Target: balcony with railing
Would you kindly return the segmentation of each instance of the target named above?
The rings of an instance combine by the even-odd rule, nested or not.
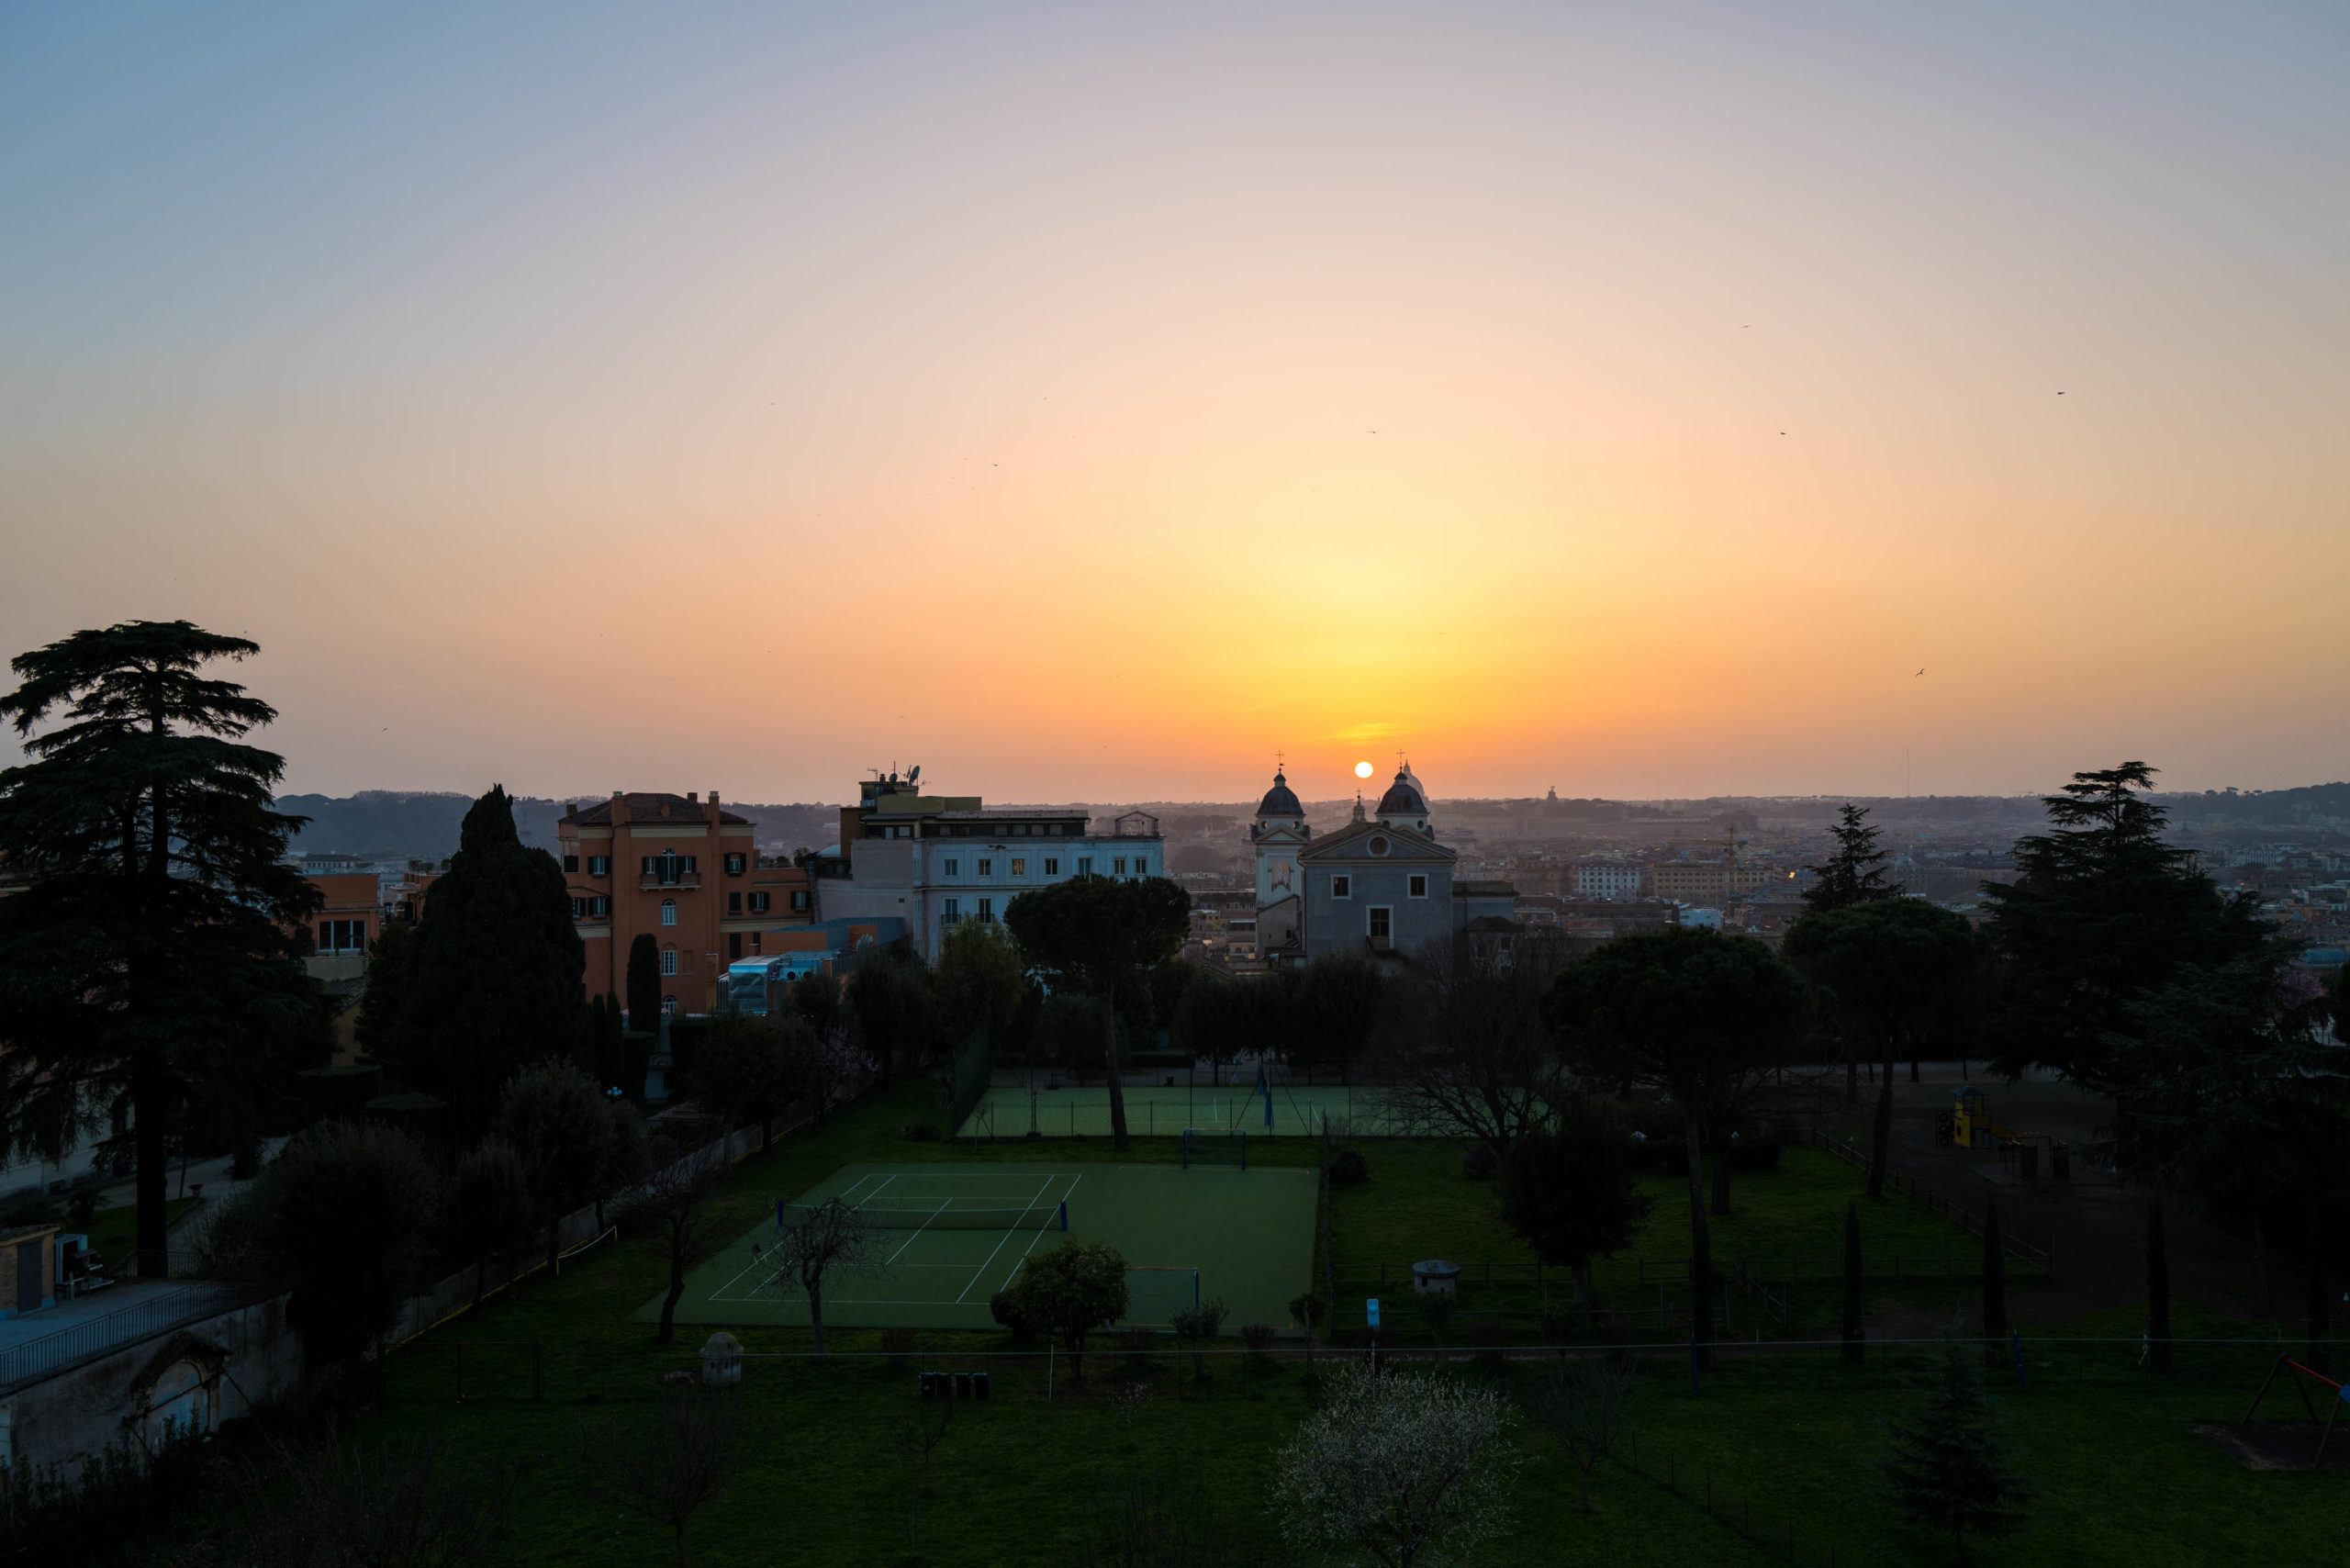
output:
[[[666,878],[657,873],[640,877],[640,890],[648,892],[665,890],[699,890],[702,877],[697,872],[679,872]]]

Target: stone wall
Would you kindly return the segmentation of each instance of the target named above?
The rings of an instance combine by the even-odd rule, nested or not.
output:
[[[0,1464],[56,1468],[69,1480],[91,1459],[113,1446],[138,1452],[159,1439],[168,1423],[182,1430],[216,1430],[220,1422],[250,1414],[295,1390],[304,1374],[300,1339],[285,1322],[285,1294],[257,1288],[228,1296],[219,1309],[167,1332],[127,1343],[0,1394]]]

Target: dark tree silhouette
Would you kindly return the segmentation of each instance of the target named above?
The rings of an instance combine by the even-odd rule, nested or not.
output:
[[[1849,1202],[1843,1239],[1841,1318],[1842,1359],[1847,1365],[1861,1366],[1864,1358],[1864,1295],[1861,1229],[1856,1203]]]
[[[2257,893],[2225,894],[2195,868],[2192,853],[2165,841],[2165,812],[2146,798],[2155,770],[2135,760],[2109,769],[2078,773],[2061,795],[2046,798],[2053,831],[2020,840],[2015,849],[2019,878],[2012,885],[1986,884],[1982,892],[1992,912],[1987,929],[2004,959],[2006,985],[1997,1031],[2003,1047],[1992,1066],[2011,1076],[2034,1064],[2049,1066],[2091,1092],[2126,1095],[2135,1085],[2139,1032],[2130,1007],[2181,979],[2189,966],[2210,969],[2266,956],[2276,935],[2258,913]]]
[[[1576,1301],[1588,1302],[1591,1262],[1627,1248],[1654,1200],[1640,1191],[1629,1163],[1629,1128],[1585,1100],[1572,1100],[1561,1107],[1554,1124],[1516,1139],[1501,1165],[1501,1215],[1546,1264],[1571,1268]]]
[[[1876,1465],[1894,1507],[1910,1524],[1948,1535],[1960,1560],[1965,1562],[1967,1538],[2010,1535],[2023,1527],[2029,1487],[2012,1470],[1997,1413],[1985,1393],[1979,1362],[1954,1341],[1945,1344],[1934,1385],[1889,1427],[1890,1447]]]
[[[1808,972],[1827,993],[1822,1002],[1846,1014],[1858,1033],[1871,1041],[1881,1066],[1867,1191],[1871,1197],[1881,1196],[1890,1141],[1894,1063],[1907,1043],[1942,1025],[1970,1002],[1980,943],[1965,917],[1920,900],[1880,898],[1800,918],[1788,932],[1785,946],[1788,958]]]
[[[1703,1152],[1709,1145],[1708,1113],[1733,1099],[1732,1082],[1785,1060],[1807,1011],[1803,984],[1795,971],[1758,941],[1698,928],[1676,928],[1615,939],[1559,972],[1544,1007],[1571,1062],[1592,1081],[1644,1085],[1673,1099],[1685,1126],[1692,1242],[1691,1287],[1694,1339],[1701,1348],[1712,1338],[1712,1279]]]
[[[466,812],[458,853],[427,894],[404,994],[395,1054],[406,1071],[410,1087],[447,1102],[457,1147],[467,1148],[487,1130],[507,1082],[529,1062],[575,1058],[584,1005],[585,952],[573,921],[565,881],[554,856],[520,843],[507,794],[495,786]]]
[[[1838,846],[1825,863],[1808,868],[1816,880],[1802,895],[1807,913],[1824,913],[1875,900],[1901,897],[1903,885],[1888,880],[1882,866],[1888,857],[1877,846],[1881,830],[1867,824],[1865,809],[1847,803],[1840,808],[1840,823],[1829,831]]]
[[[1020,895],[1008,905],[1002,917],[1035,966],[1054,986],[1094,998],[1102,1016],[1106,1070],[1114,1149],[1126,1152],[1130,1143],[1122,1089],[1122,1063],[1115,1020],[1115,1000],[1120,987],[1143,985],[1151,969],[1179,953],[1189,928],[1189,896],[1180,885],[1161,878],[1122,880],[1089,874]]]
[[[284,759],[241,741],[276,713],[237,684],[201,674],[211,661],[245,659],[258,645],[181,622],[133,622],[76,633],[12,660],[22,685],[0,701],[30,761],[0,772],[0,857],[29,877],[0,908],[0,1146],[55,1159],[90,1130],[95,1111],[127,1094],[134,1123],[138,1256],[141,1273],[166,1274],[167,1137],[175,1122],[199,1104],[232,1142],[249,1142],[267,1108],[290,1091],[293,1070],[324,1061],[329,1046],[318,989],[297,962],[318,893],[284,858],[288,838],[307,820],[271,809]]]

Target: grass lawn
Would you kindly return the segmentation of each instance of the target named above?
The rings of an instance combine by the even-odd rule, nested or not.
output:
[[[1251,1373],[1237,1356],[1217,1361],[1203,1385],[1171,1354],[1146,1372],[1122,1368],[1106,1340],[1088,1359],[1089,1386],[1078,1393],[1060,1362],[1049,1405],[1038,1360],[979,1361],[1006,1343],[999,1334],[925,1331],[911,1361],[756,1360],[806,1347],[804,1328],[738,1329],[749,1350],[745,1403],[769,1429],[766,1448],[695,1525],[695,1562],[703,1564],[903,1564],[917,1461],[901,1439],[918,1369],[993,1368],[997,1393],[988,1405],[961,1406],[934,1461],[934,1495],[919,1502],[918,1557],[928,1563],[1058,1564],[1114,1479],[1141,1471],[1199,1488],[1240,1522],[1270,1530],[1270,1458],[1311,1406],[1305,1368],[1292,1361]],[[1897,1407],[1923,1358],[1876,1350],[1863,1369],[1842,1369],[1830,1352],[1763,1348],[1726,1361],[1695,1394],[1684,1362],[1666,1350],[1644,1365],[1635,1425],[1640,1470],[1604,1464],[1594,1482],[1595,1514],[1578,1511],[1572,1470],[1551,1439],[1525,1430],[1516,1528],[1473,1560],[1498,1567],[1577,1561],[1654,1564],[1785,1562],[1724,1522],[1744,1498],[1766,1519],[1795,1519],[1800,1562],[1853,1563],[1941,1561],[1942,1547],[1897,1528],[1869,1492],[1881,1417]],[[2179,1372],[2159,1379],[2136,1368],[2134,1349],[2093,1342],[2136,1326],[2101,1323],[2026,1343],[2028,1386],[1994,1379],[2023,1472],[2041,1484],[2034,1526],[2015,1541],[1977,1550],[1990,1565],[2350,1562],[2350,1494],[2341,1474],[2244,1472],[2189,1430],[2193,1423],[2239,1417],[2268,1356],[2181,1347]],[[582,1255],[559,1281],[529,1282],[477,1323],[459,1320],[394,1353],[387,1369],[393,1402],[366,1435],[441,1428],[474,1460],[525,1465],[510,1561],[539,1565],[667,1561],[666,1534],[585,1493],[573,1456],[583,1428],[643,1413],[662,1372],[692,1365],[700,1329],[663,1349],[632,1316],[663,1279],[650,1245],[630,1239]],[[1491,1213],[1491,1189],[1460,1178],[1458,1149],[1433,1144],[1369,1143],[1371,1181],[1340,1192],[1333,1218],[1338,1264],[1352,1269],[1438,1254],[1473,1262],[1525,1257]],[[910,1086],[853,1107],[741,1165],[725,1198],[747,1231],[778,1194],[806,1192],[848,1163],[1080,1162],[1106,1159],[1106,1140],[969,1147],[907,1141],[897,1130],[928,1111],[927,1089]],[[1717,1225],[1720,1255],[1765,1247],[1831,1255],[1860,1171],[1791,1151],[1781,1171],[1734,1183],[1735,1215]],[[1639,1248],[1658,1260],[1686,1255],[1686,1204],[1678,1182],[1662,1181]],[[1950,1226],[1890,1200],[1865,1209],[1872,1236],[1937,1252]],[[1137,1144],[1126,1164],[1174,1161],[1176,1139]],[[530,1400],[531,1341],[543,1355],[544,1402]],[[1525,1361],[1462,1376],[1538,1377],[1545,1368]],[[1106,1391],[1137,1380],[1152,1396],[1127,1407]],[[876,1331],[838,1334],[836,1349],[877,1349]],[[2180,1333],[2231,1330],[2183,1310]],[[1298,1139],[1292,1162],[1311,1169],[1315,1148]],[[455,1403],[459,1344],[467,1399]]]

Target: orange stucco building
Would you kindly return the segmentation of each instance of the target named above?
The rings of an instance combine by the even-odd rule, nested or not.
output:
[[[625,1002],[628,954],[638,934],[651,934],[660,952],[664,1001],[679,1012],[702,1014],[714,1008],[728,962],[777,950],[789,929],[813,921],[809,877],[801,868],[757,855],[753,822],[722,809],[716,790],[708,795],[626,792],[590,806],[575,805],[557,823],[558,852],[571,895],[575,923],[587,948],[586,992]]]

